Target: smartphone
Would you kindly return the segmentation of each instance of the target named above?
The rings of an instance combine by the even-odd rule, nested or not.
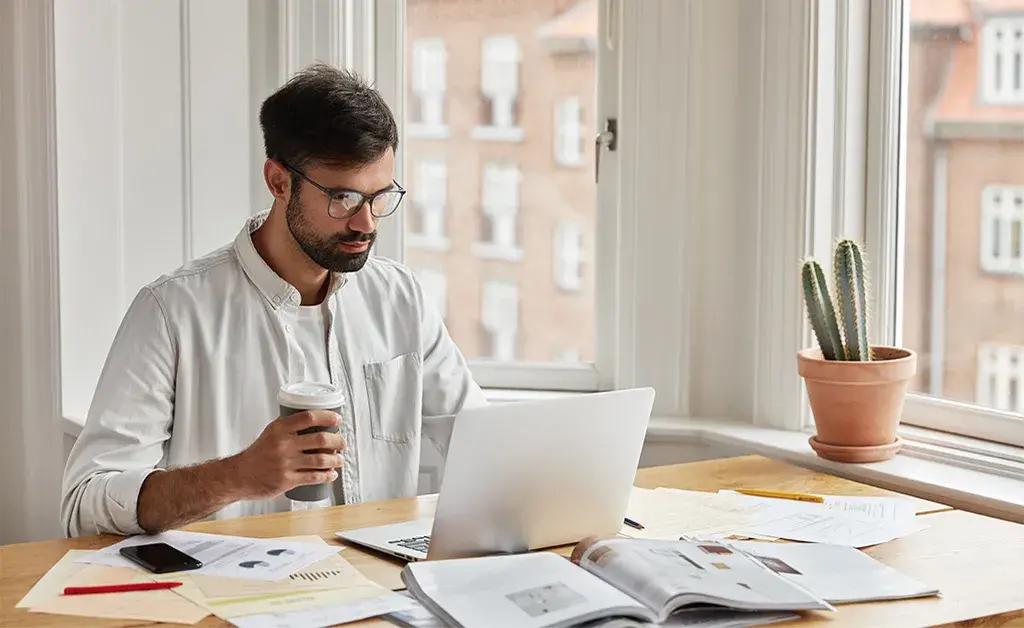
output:
[[[202,563],[196,559],[165,543],[153,543],[126,547],[120,549],[121,555],[153,573],[163,574],[181,571],[194,570],[202,567]]]

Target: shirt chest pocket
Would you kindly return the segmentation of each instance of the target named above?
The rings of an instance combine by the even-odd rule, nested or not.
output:
[[[414,352],[400,355],[384,362],[368,363],[363,366],[372,435],[374,439],[398,443],[407,443],[415,437],[420,422],[422,391],[421,363],[419,354]]]

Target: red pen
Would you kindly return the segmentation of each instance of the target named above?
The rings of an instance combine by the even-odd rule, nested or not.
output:
[[[67,587],[63,590],[65,595],[73,595],[143,591],[169,589],[181,586],[182,582],[145,582],[141,583],[135,583],[91,586]]]

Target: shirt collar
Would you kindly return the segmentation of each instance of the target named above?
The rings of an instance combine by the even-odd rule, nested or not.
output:
[[[247,219],[234,241],[234,249],[244,272],[271,306],[276,309],[286,305],[298,306],[301,301],[301,297],[297,289],[274,272],[260,255],[253,244],[252,235],[266,220],[271,210],[264,210]],[[331,273],[331,284],[327,297],[329,300],[347,280],[343,273]]]

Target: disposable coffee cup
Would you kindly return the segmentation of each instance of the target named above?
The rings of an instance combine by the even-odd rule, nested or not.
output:
[[[331,384],[311,382],[282,385],[278,395],[280,417],[284,417],[307,410],[329,410],[337,413],[344,418],[343,412],[345,397],[340,388]],[[332,483],[297,486],[284,494],[291,500],[305,502],[317,502],[328,498],[332,492]],[[337,432],[339,427],[316,426],[299,431],[299,435],[315,432],[324,431]],[[304,450],[304,453],[335,453],[330,450]]]

